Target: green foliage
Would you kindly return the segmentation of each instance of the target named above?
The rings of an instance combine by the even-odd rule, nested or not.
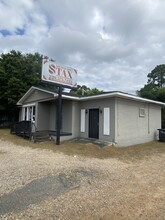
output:
[[[159,89],[157,93],[158,101],[165,102],[165,87],[163,87]],[[165,128],[165,107],[163,108],[162,109],[162,128]]]
[[[155,87],[155,85],[151,83],[149,84],[144,85],[143,89],[142,87],[138,92],[137,90],[138,95],[144,98],[152,99],[153,100],[157,100],[157,93],[158,89],[159,88]]]
[[[0,55],[0,110],[0,115],[3,116],[7,116],[6,115],[11,119],[15,117],[16,111],[17,109],[16,104],[18,101],[25,93],[31,86],[37,86],[48,87],[50,88],[51,86],[46,84],[41,81],[41,69],[42,57],[43,56],[38,53],[32,54],[22,54],[21,52],[12,50],[9,53]]]
[[[165,102],[165,64],[162,64],[157,66],[146,76],[148,77],[148,81],[146,85],[138,91],[137,92],[138,95],[144,98],[146,98],[158,101]],[[165,128],[165,108],[163,108],[162,111],[162,127]]]
[[[87,96],[90,95],[94,95],[103,93],[103,90],[98,90],[100,89],[94,88],[90,89],[90,88],[84,85],[80,86],[79,84],[76,89],[74,89],[70,90],[70,93],[74,94]]]
[[[163,88],[161,87],[165,86],[165,64],[162,64],[157,66],[147,75],[148,79],[148,84],[152,84],[159,88]]]
[[[163,88],[159,88],[157,92],[157,97],[158,101],[165,102],[165,87],[161,87]]]

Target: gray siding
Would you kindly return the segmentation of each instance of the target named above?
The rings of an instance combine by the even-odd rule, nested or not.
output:
[[[118,98],[116,100],[116,131],[115,142],[116,142],[118,146],[127,146],[135,144],[143,143],[154,140],[155,138],[156,132],[159,127],[160,129],[161,123],[161,107],[157,105],[127,100]],[[139,111],[140,108],[144,108],[145,112],[145,116],[140,118]]]
[[[79,137],[80,135],[80,110],[79,103],[74,101],[72,101],[72,135],[75,139],[75,137]]]
[[[33,103],[33,102],[40,101],[40,102],[45,100],[52,99],[54,98],[53,94],[51,94],[37,90],[36,90],[31,94],[30,94],[28,98],[24,101],[24,104]]]
[[[72,101],[67,100],[63,100],[62,103],[62,129],[60,129],[64,132],[70,132],[71,134],[72,130]]]
[[[49,109],[50,107],[49,112],[50,116],[49,117],[49,130],[53,131],[56,130],[56,101],[52,101],[51,103],[50,101]]]
[[[65,131],[71,133],[73,134],[70,136],[61,136],[60,141],[67,140],[74,138],[79,137],[79,102],[75,101],[66,100],[62,103],[64,104],[63,108],[63,114],[66,115],[63,119],[63,131]],[[67,125],[65,124],[70,123]],[[64,120],[65,118],[66,120],[66,121]],[[67,115],[67,120],[66,118]]]
[[[91,100],[80,102],[80,110],[83,109],[88,109],[86,110],[97,108],[102,110],[102,113],[99,113],[99,140],[107,141],[110,142],[114,142],[115,136],[115,99],[113,98],[109,99],[110,98],[106,99],[101,99]],[[106,108],[104,107],[109,107],[110,109],[110,135],[103,135],[103,108]],[[88,112],[85,116],[85,132],[80,132],[80,137],[87,138],[88,138],[89,130],[89,110]],[[80,122],[80,118],[79,116],[79,120]],[[80,131],[80,126],[79,129]]]
[[[99,116],[99,140],[104,141],[112,142],[117,144],[117,146],[127,146],[146,142],[154,140],[156,136],[156,132],[158,128],[161,128],[161,106],[159,105],[153,104],[146,102],[137,101],[133,100],[129,100],[125,98],[100,98],[92,100],[78,101],[68,100],[66,99],[62,100],[62,127],[61,131],[66,132],[72,133],[72,136],[63,137],[60,139],[69,138],[73,138],[78,137],[89,138],[89,109],[100,109]],[[55,99],[53,95],[46,92],[36,90],[27,97],[23,104],[23,105],[35,103],[36,107],[36,117],[35,124],[38,130],[56,130],[56,105],[57,99]],[[104,121],[104,108],[110,108],[109,119],[110,117],[110,125],[105,124],[110,130],[110,135],[103,135]],[[87,110],[87,112],[84,117],[85,117],[85,132],[80,132],[81,109]],[[145,115],[143,118],[139,114],[139,109],[142,108],[145,110]],[[22,120],[22,111],[20,108],[20,116],[19,120]]]
[[[38,109],[37,113],[38,111],[37,120],[37,125],[36,125],[38,130],[49,130],[50,113],[50,103],[48,102],[40,102],[42,103],[38,103]]]
[[[56,129],[56,104],[57,100],[53,101],[41,102],[38,103],[37,114],[37,129],[40,130],[50,130],[55,131]],[[72,101],[64,100],[62,102],[62,124],[61,131],[63,132],[67,132],[71,133],[72,131]]]

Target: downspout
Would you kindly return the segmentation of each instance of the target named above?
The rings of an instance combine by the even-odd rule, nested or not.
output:
[[[118,116],[118,98],[115,98],[115,134],[114,141],[113,141],[116,145],[118,141],[119,131],[119,123],[118,119],[119,121]]]
[[[148,102],[148,134],[150,134],[150,104]]]

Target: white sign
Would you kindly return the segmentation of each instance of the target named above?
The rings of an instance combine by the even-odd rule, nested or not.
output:
[[[62,65],[57,64],[53,61],[51,61],[48,59],[43,59],[42,66],[42,80],[45,81],[50,82],[67,86],[72,87],[77,87],[77,70],[72,68],[66,67]]]

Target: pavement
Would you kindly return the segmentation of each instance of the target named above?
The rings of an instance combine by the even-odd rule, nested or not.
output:
[[[69,141],[72,142],[86,144],[93,144],[101,148],[111,145],[112,145],[110,142],[100,141],[96,139],[92,139],[82,138],[75,138]]]
[[[54,199],[70,190],[75,188],[79,188],[81,185],[81,181],[82,177],[87,177],[89,180],[94,174],[94,172],[89,170],[79,169],[74,170],[73,175],[67,175],[63,173],[60,174],[55,176],[48,176],[38,179],[36,179],[32,181],[24,186],[8,194],[5,194],[0,197],[0,215],[4,215],[11,212],[15,212],[13,213],[19,212],[25,210],[28,206],[32,204],[36,204],[49,197],[53,198]]]

